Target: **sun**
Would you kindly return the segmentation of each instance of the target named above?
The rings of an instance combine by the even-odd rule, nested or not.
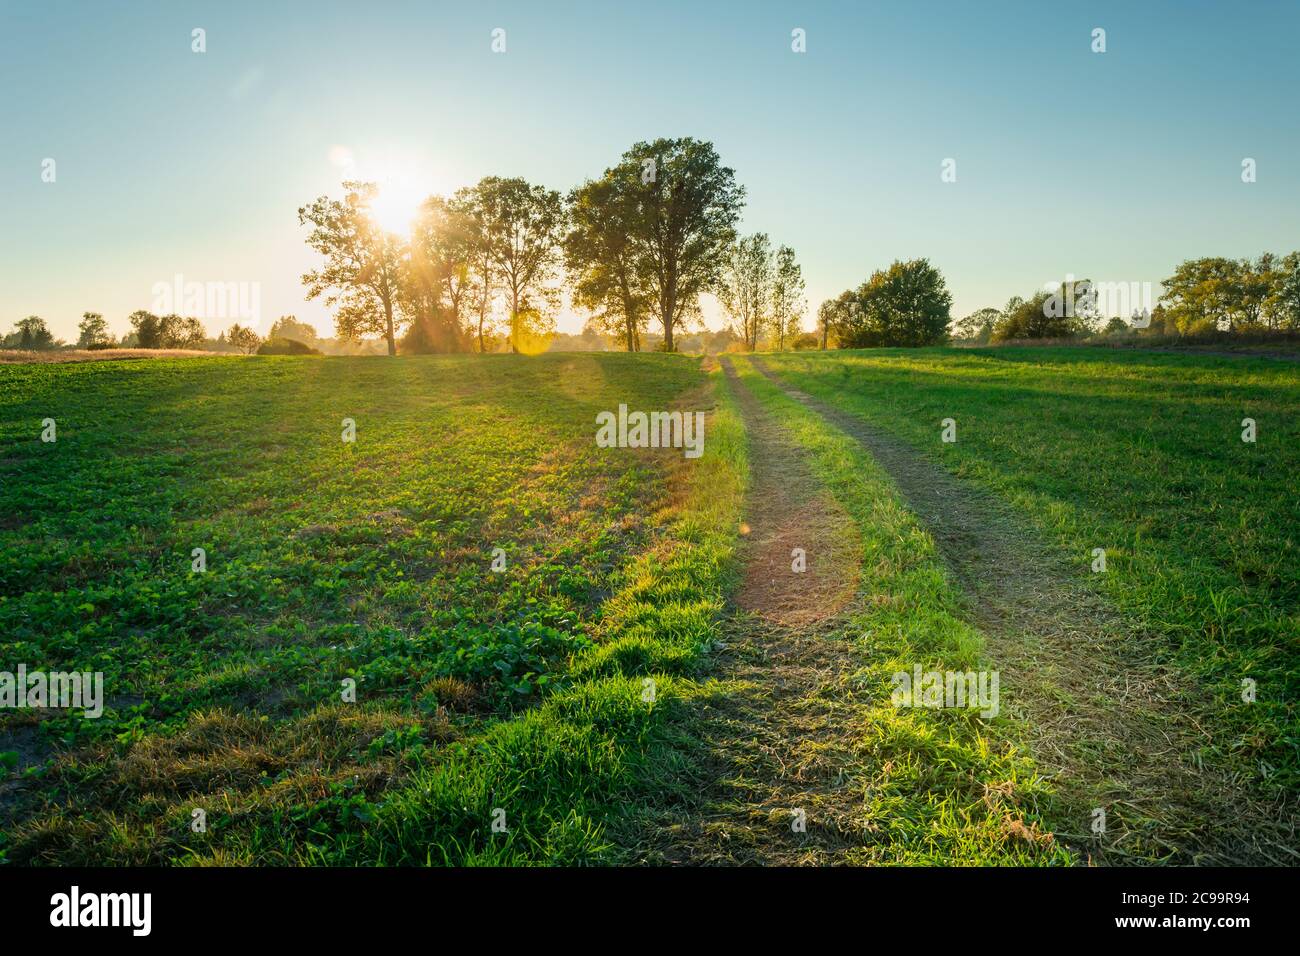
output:
[[[374,222],[385,231],[402,236],[409,236],[421,205],[429,195],[429,191],[410,180],[394,178],[379,181],[378,191],[370,206],[370,213]]]

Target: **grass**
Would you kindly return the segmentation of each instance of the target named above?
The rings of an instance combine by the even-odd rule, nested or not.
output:
[[[1297,552],[1300,506],[1292,490],[1300,467],[1300,372],[1290,363],[1219,357],[1061,349],[898,350],[769,356],[768,364],[791,384],[908,442],[930,459],[1011,501],[1087,573],[1096,547],[1105,549],[1106,571],[1090,578],[1155,642],[1150,650],[1192,678],[1203,696],[1187,705],[1213,719],[1213,755],[1234,765],[1244,785],[1292,794],[1300,784],[1300,726],[1297,722],[1300,558]],[[957,442],[940,442],[941,420],[956,420]],[[1243,418],[1257,421],[1257,442],[1241,441]],[[1245,679],[1256,682],[1256,701],[1242,699]]]
[[[715,414],[705,455],[689,468],[675,454],[617,450],[594,455],[594,414],[620,403],[653,409],[700,399],[705,380],[693,362],[673,356],[556,356],[533,359],[224,359],[18,366],[0,370],[0,554],[0,661],[42,669],[103,671],[108,703],[99,721],[56,712],[10,711],[0,716],[0,748],[19,758],[18,781],[0,792],[1,852],[15,863],[375,863],[580,862],[611,858],[610,827],[664,787],[652,770],[688,757],[679,717],[725,594],[740,468],[736,422]],[[46,417],[57,420],[57,443],[38,440]],[[341,441],[343,418],[356,422],[356,443]],[[205,548],[207,571],[192,572],[192,551]],[[356,704],[341,700],[343,680],[356,681]],[[190,828],[194,809],[207,813],[206,832]],[[490,569],[495,548],[505,551],[505,571]]]
[[[556,354],[537,357],[195,358],[0,366],[0,669],[102,671],[108,700],[100,720],[56,710],[0,710],[0,861],[15,864],[558,864],[634,862],[656,853],[649,831],[698,808],[710,766],[703,717],[737,703],[712,651],[743,620],[728,603],[739,583],[738,532],[753,466],[741,408],[718,374],[678,355]],[[1215,751],[1243,786],[1284,795],[1297,789],[1297,503],[1289,484],[1300,470],[1300,375],[1291,364],[1202,356],[1010,348],[781,354],[764,360],[787,381],[851,415],[864,417],[951,471],[1017,505],[1196,687]],[[1083,858],[1050,832],[1081,833],[1078,806],[1064,807],[1025,750],[1032,730],[1013,707],[989,721],[963,710],[892,707],[893,672],[997,667],[929,536],[864,446],[737,359],[741,384],[799,447],[813,478],[834,495],[860,545],[861,591],[833,637],[855,663],[833,743],[853,790],[831,787],[861,841],[845,858],[858,863],[1062,864]],[[635,409],[709,408],[704,457],[687,461],[678,450],[596,449],[595,415],[623,403]],[[1087,575],[1095,547],[1106,549],[1107,573]],[[939,442],[941,418],[957,420],[957,443]],[[1241,418],[1257,420],[1258,442],[1241,443]],[[1257,701],[1241,700],[1242,678],[1257,681]],[[355,422],[356,442],[343,442],[344,418]],[[51,417],[58,441],[40,440]]]
[[[860,539],[861,597],[836,639],[846,642],[859,667],[852,681],[866,706],[855,729],[854,765],[843,768],[864,795],[856,824],[864,835],[862,847],[849,854],[850,862],[937,865],[1046,865],[1073,862],[1074,854],[1051,838],[1053,797],[1021,745],[1021,728],[1004,714],[987,721],[971,709],[893,706],[891,675],[921,665],[924,671],[969,671],[989,668],[982,635],[962,618],[959,596],[928,535],[897,495],[888,477],[857,441],[789,398],[741,359],[735,361],[740,380],[806,453],[809,466],[851,516]]]

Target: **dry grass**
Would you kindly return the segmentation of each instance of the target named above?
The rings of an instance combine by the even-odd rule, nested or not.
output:
[[[186,349],[154,349],[120,348],[116,349],[88,350],[75,349],[40,351],[0,350],[0,364],[22,364],[31,363],[42,364],[161,358],[208,357],[216,356],[227,357],[243,357],[236,354]]]

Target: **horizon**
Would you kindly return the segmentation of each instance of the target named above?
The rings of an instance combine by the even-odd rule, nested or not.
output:
[[[562,192],[598,175],[636,141],[685,135],[711,141],[748,193],[739,230],[793,246],[807,281],[806,329],[822,303],[897,259],[928,258],[948,280],[955,318],[1032,293],[1068,274],[1104,282],[1159,284],[1181,260],[1212,255],[1240,258],[1291,251],[1300,232],[1300,171],[1286,161],[1300,148],[1300,131],[1282,122],[1300,70],[1288,46],[1300,23],[1300,7],[1267,2],[1230,10],[1163,2],[1132,11],[1115,4],[1075,12],[1010,2],[990,11],[949,3],[871,11],[836,4],[808,12],[769,2],[737,15],[673,2],[645,13],[576,3],[554,12],[501,3],[476,11],[401,3],[341,30],[348,8],[330,2],[308,20],[289,10],[219,9],[190,3],[123,8],[9,7],[3,13],[0,72],[10,91],[2,124],[11,147],[0,159],[7,223],[3,251],[13,273],[0,288],[4,330],[26,315],[41,315],[57,337],[73,340],[82,312],[100,312],[119,336],[136,309],[151,309],[158,283],[255,283],[260,299],[259,333],[284,314],[334,334],[329,309],[307,298],[299,276],[317,264],[296,210],[321,195],[341,196],[343,179],[391,181],[398,220],[414,196],[449,193],[488,175],[518,176]],[[578,334],[586,317],[565,304],[556,331]],[[706,327],[725,325],[720,308],[706,296]],[[206,53],[191,52],[191,29],[206,30]],[[203,319],[213,338],[239,319]],[[506,29],[507,51],[492,53],[492,29]],[[1093,28],[1106,29],[1106,53],[1091,51]],[[806,30],[806,53],[790,50],[794,28]],[[941,181],[941,164],[956,159],[957,182]],[[1257,163],[1257,181],[1241,181],[1246,157]],[[56,160],[56,181],[42,182],[42,163]]]

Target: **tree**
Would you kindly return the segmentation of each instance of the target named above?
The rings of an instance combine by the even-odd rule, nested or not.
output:
[[[818,321],[820,329],[820,347],[823,351],[828,348],[833,332],[837,340],[850,328],[852,316],[857,306],[853,291],[849,290],[834,299],[824,301],[818,308]]]
[[[562,197],[558,192],[530,184],[520,178],[485,177],[477,186],[476,206],[482,217],[488,251],[488,271],[498,275],[509,305],[511,350],[518,351],[524,326],[543,314],[541,309],[526,303],[540,301],[547,305],[554,305],[556,292],[549,282],[554,278],[565,227],[565,211]]]
[[[998,342],[1017,339],[1066,338],[1090,328],[1095,315],[1095,303],[1090,279],[1063,281],[1051,291],[1043,290],[1027,300],[1017,296],[1008,301],[994,327],[992,341]]]
[[[952,339],[968,342],[979,345],[987,344],[991,339],[994,328],[1001,317],[1002,313],[996,308],[987,307],[978,310],[953,323],[951,327]]]
[[[406,352],[457,352],[463,347],[464,333],[461,315],[470,284],[470,220],[461,208],[438,195],[425,200],[413,225],[409,257],[403,285],[405,307],[411,318],[411,328],[403,342]]]
[[[43,318],[33,315],[20,319],[15,325],[15,332],[6,339],[6,343],[21,350],[48,350],[55,347],[56,343]]]
[[[648,290],[637,268],[633,230],[637,217],[638,181],[625,164],[606,171],[601,179],[587,182],[570,192],[569,201],[571,227],[563,242],[566,266],[574,281],[573,303],[594,313],[593,320],[599,330],[621,338],[628,352],[638,351],[650,304]]]
[[[135,339],[135,346],[142,349],[155,349],[160,347],[160,326],[158,317],[144,310],[137,310],[128,317]]]
[[[715,287],[719,300],[732,318],[739,323],[742,337],[748,350],[756,350],[759,332],[766,323],[772,301],[775,266],[770,241],[766,233],[756,233],[730,244]]]
[[[1288,329],[1300,329],[1300,252],[1292,252],[1285,257],[1279,271],[1280,275],[1273,303],[1273,312],[1277,317],[1277,323],[1280,327]]]
[[[106,346],[112,344],[112,336],[101,313],[85,312],[79,326],[79,336],[77,344],[79,348],[94,348]]]
[[[951,297],[941,274],[925,258],[905,262],[896,261],[886,270],[876,272],[854,293],[857,309],[849,302],[846,331],[840,335],[840,347],[906,346],[911,347],[938,344],[945,340],[950,319]]]
[[[139,345],[144,348],[183,349],[200,347],[206,339],[206,332],[198,319],[191,317],[184,318],[175,314],[154,317],[147,313],[142,314],[153,320],[156,331],[153,338],[154,345]],[[137,332],[142,344],[145,340],[145,334],[137,327]]]
[[[242,326],[234,323],[229,329],[227,335],[227,342],[244,354],[251,354],[256,351],[262,343],[261,337],[251,328]],[[274,333],[276,326],[272,327],[272,335],[268,339],[276,337]],[[277,322],[277,326],[281,323]]]
[[[323,295],[326,306],[339,308],[335,318],[337,332],[341,338],[354,340],[365,334],[378,333],[385,338],[390,356],[396,355],[396,335],[409,319],[401,311],[401,283],[408,244],[401,238],[380,228],[369,216],[369,208],[378,190],[373,183],[345,182],[346,196],[340,201],[323,196],[298,210],[299,223],[313,226],[307,244],[325,257],[325,265],[302,276],[309,300]]]
[[[784,350],[787,336],[792,340],[800,335],[802,314],[807,304],[803,298],[805,287],[800,265],[796,262],[793,248],[783,245],[777,249],[772,290],[772,319],[777,335],[778,349]]]
[[[744,189],[735,182],[734,170],[722,166],[712,144],[685,138],[639,142],[624,153],[617,168],[620,179],[635,182],[637,202],[629,225],[636,270],[663,331],[663,350],[674,351],[673,333],[688,317],[698,313],[699,295],[716,287],[743,203]]]
[[[312,345],[318,340],[317,330],[311,324],[297,320],[295,315],[281,315],[271,326],[267,335],[267,340],[276,339],[288,339]]]
[[[494,337],[489,319],[499,283],[493,263],[492,247],[488,236],[487,215],[480,189],[476,186],[459,189],[450,200],[461,239],[465,244],[466,280],[465,293],[467,306],[476,320],[476,337],[480,353],[488,352],[489,338]]]

